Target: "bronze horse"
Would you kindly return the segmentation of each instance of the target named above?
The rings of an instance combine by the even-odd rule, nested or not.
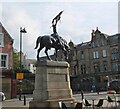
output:
[[[47,51],[52,48],[55,48],[56,54],[55,53],[56,57],[55,55],[55,60],[57,60],[57,52],[58,50],[62,50],[65,56],[65,58],[66,62],[68,58],[67,54],[68,56],[69,46],[65,40],[61,37],[60,38],[61,44],[59,44],[57,40],[51,36],[47,35],[43,35],[45,36],[40,36],[37,38],[36,45],[35,49],[39,48],[38,49],[37,54],[37,60],[39,60],[39,54],[41,50],[45,47],[45,53],[48,59],[51,60],[50,56],[49,56]],[[40,42],[40,47],[38,48],[38,46]]]

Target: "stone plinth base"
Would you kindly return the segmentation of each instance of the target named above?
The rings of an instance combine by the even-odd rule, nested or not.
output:
[[[74,107],[75,105],[73,101],[75,100],[73,99],[55,99],[57,100],[52,100],[40,101],[36,100],[30,101],[29,105],[29,109],[38,109],[42,108],[45,109],[43,108],[49,109],[47,108],[52,109],[60,109],[59,106],[60,108],[59,103],[61,101],[65,103],[67,107]]]
[[[35,78],[35,89],[33,93],[33,102],[32,100],[29,104],[30,109],[35,109],[41,107],[59,107],[58,102],[61,101],[68,102],[74,101],[73,94],[72,96],[72,91],[70,85],[69,68],[69,64],[67,62],[47,61],[38,61],[37,64],[37,66]]]

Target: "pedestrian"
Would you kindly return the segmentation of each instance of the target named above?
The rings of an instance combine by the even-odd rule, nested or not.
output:
[[[99,85],[97,88],[97,93],[99,96]]]
[[[82,101],[84,98],[83,90],[81,90]]]

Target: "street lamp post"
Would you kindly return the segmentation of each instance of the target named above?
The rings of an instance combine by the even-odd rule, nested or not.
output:
[[[22,33],[27,33],[27,32],[24,27],[23,30],[21,26],[20,28],[20,73],[22,70]],[[19,90],[19,100],[21,100],[22,89],[21,84],[22,84],[22,80],[19,81],[20,85],[19,83],[20,88],[19,86],[20,89]]]
[[[107,80],[107,89],[108,89],[110,85],[109,81],[110,83],[109,76],[106,76]]]
[[[26,28],[22,29],[22,27],[20,27],[20,71],[22,68],[22,33],[26,33],[28,32],[24,29]]]

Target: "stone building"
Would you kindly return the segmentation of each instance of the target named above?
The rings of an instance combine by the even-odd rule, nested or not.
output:
[[[96,30],[92,30],[91,37],[91,41],[75,45],[71,40],[69,44],[71,48],[71,51],[69,55],[70,70],[71,80],[71,84],[73,89],[76,90],[84,90],[88,91],[92,90],[92,87],[95,87],[95,89],[105,90],[107,87],[107,83],[112,80],[115,79],[120,79],[120,39],[120,34],[111,35],[107,35],[98,30],[98,27]]]
[[[81,43],[76,45],[71,40],[69,43],[70,48],[69,57],[68,61],[70,65],[70,72],[71,82],[71,86],[73,90],[80,90],[89,91],[93,90],[93,87],[96,91],[97,89],[101,90],[105,90],[109,87],[107,86],[109,82],[115,79],[120,79],[120,38],[120,34],[109,35],[102,33],[97,27],[96,30],[92,30],[91,36],[91,40],[90,41]],[[64,61],[65,59],[65,58],[62,51],[60,49],[58,52],[58,60],[60,61]],[[46,60],[46,55],[45,57],[41,57],[41,60]],[[54,60],[55,58],[55,54],[50,57]]]

